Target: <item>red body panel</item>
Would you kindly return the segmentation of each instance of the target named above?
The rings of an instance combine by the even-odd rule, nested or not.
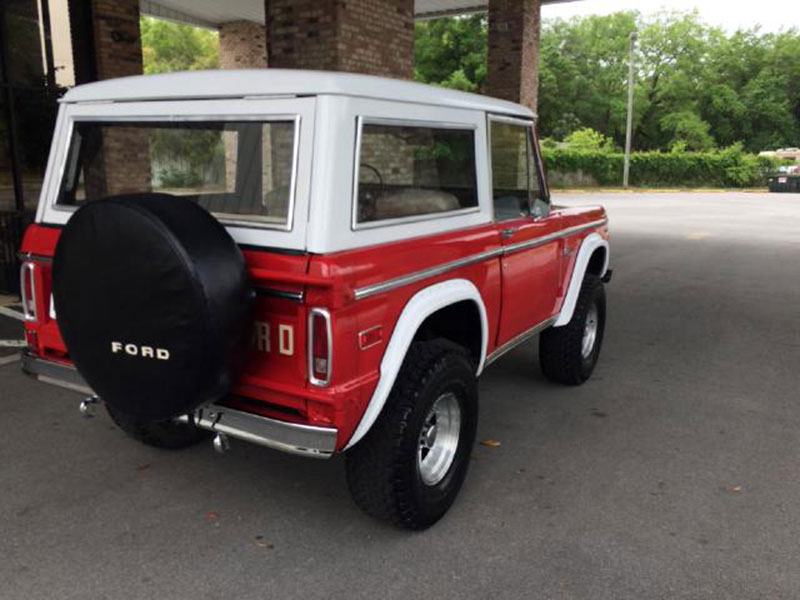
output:
[[[480,291],[488,319],[487,353],[559,311],[576,255],[570,252],[590,231],[586,230],[536,246],[501,253],[502,246],[524,242],[604,218],[603,209],[555,209],[542,220],[522,219],[324,255],[315,255],[243,248],[257,296],[253,348],[231,396],[223,404],[284,420],[338,428],[337,450],[345,446],[359,422],[379,379],[381,361],[402,309],[417,291],[443,280],[462,278],[471,281]],[[25,323],[31,351],[41,357],[64,362],[70,361],[54,320],[49,319],[51,288],[51,261],[61,229],[33,224],[26,232],[20,251],[36,264],[37,321]],[[327,308],[331,313],[333,336],[330,383],[326,388],[309,384],[307,373],[307,315],[311,307]],[[357,300],[354,290],[489,251],[496,251],[491,257]],[[501,237],[501,229],[518,228],[509,238]],[[597,229],[607,237],[605,225]]]
[[[497,342],[500,346],[521,333],[546,320],[557,311],[556,301],[560,275],[561,239],[556,239],[531,247],[514,249],[514,245],[521,244],[556,233],[561,227],[562,220],[558,212],[541,219],[522,218],[502,222],[497,225],[501,232],[508,232],[502,237],[503,245],[509,250],[501,257],[502,273],[502,307]]]

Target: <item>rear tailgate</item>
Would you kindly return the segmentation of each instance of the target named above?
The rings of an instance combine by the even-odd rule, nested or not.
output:
[[[317,413],[317,419],[310,418],[306,397],[306,324],[307,310],[304,304],[309,257],[306,253],[243,248],[256,296],[251,346],[240,376],[232,391],[233,396],[225,402],[265,415],[298,422],[329,421],[329,417]],[[21,248],[21,258],[32,266],[35,309],[35,319],[26,321],[25,328],[30,352],[38,357],[70,365],[71,361],[58,329],[57,317],[52,307],[52,261],[61,227],[33,225],[26,231]]]

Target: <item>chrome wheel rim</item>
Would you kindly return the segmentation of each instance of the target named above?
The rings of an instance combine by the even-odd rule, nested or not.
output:
[[[418,467],[421,478],[424,484],[430,486],[438,484],[447,474],[454,461],[460,435],[461,409],[457,398],[451,391],[439,396],[426,416],[419,438],[418,451]]]
[[[582,357],[585,359],[589,357],[593,352],[597,336],[599,325],[599,312],[596,304],[593,304],[587,314],[582,341]]]

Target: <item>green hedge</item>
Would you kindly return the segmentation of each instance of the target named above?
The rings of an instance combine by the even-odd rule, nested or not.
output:
[[[630,181],[632,185],[655,186],[702,186],[725,187],[753,187],[766,185],[766,176],[783,163],[778,159],[745,153],[737,145],[725,149],[706,152],[635,152],[631,154]],[[549,173],[560,176],[580,172],[591,177],[598,185],[621,185],[623,169],[623,154],[543,148],[543,158]]]

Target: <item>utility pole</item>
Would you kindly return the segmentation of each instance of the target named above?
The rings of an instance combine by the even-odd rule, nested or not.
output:
[[[629,187],[629,169],[631,146],[632,131],[633,109],[634,75],[634,49],[638,34],[634,31],[629,34],[629,64],[628,87],[627,121],[626,130],[626,137],[624,158],[623,181],[623,187]]]

